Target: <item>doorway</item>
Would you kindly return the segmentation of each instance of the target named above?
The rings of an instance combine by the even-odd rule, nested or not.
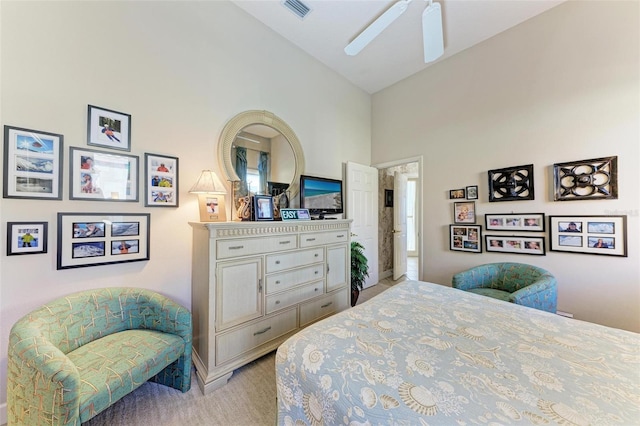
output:
[[[379,192],[381,197],[385,197],[385,191],[395,190],[399,187],[406,193],[393,195],[394,200],[406,200],[403,205],[404,208],[398,209],[386,203],[384,198],[380,200],[379,218],[378,247],[380,271],[380,279],[392,278],[400,272],[403,274],[400,280],[407,279],[419,280],[422,275],[422,220],[422,168],[423,161],[422,156],[373,165],[379,170]],[[402,244],[403,254],[398,253],[399,244],[394,244],[394,236],[397,240],[398,232],[395,228],[394,213],[398,210],[406,210],[404,221],[406,232],[406,244]],[[396,171],[406,178],[406,185],[394,185]],[[403,270],[395,270],[396,265],[394,259],[404,254],[404,265],[402,259],[398,261],[398,265]]]

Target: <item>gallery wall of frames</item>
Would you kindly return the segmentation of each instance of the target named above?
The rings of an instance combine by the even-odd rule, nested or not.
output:
[[[131,134],[132,118],[130,114],[88,104],[87,113],[87,146],[72,146],[68,148],[69,199],[96,202],[125,203],[139,203],[142,191],[145,207],[179,207],[178,158],[171,155],[144,153],[143,183],[140,189],[140,156],[133,154]],[[57,269],[77,268],[108,264],[150,260],[150,213],[114,213],[111,204],[105,204],[105,213],[59,212],[57,223]],[[3,173],[3,198],[63,200],[64,146],[64,135],[51,132],[4,125]],[[48,251],[48,221],[23,222],[8,221],[6,255],[42,254]]]
[[[452,202],[453,224],[449,225],[449,250],[473,253],[482,253],[484,244],[484,252],[532,255],[546,255],[548,251],[627,257],[627,215],[567,215],[547,216],[542,212],[528,213],[484,213],[484,228],[487,233],[483,236],[482,225],[477,224],[478,216],[475,200],[479,199],[478,186],[467,186],[463,188],[449,190],[449,198]],[[553,201],[576,201],[618,199],[617,156],[553,164],[554,189],[550,197]],[[497,169],[488,171],[488,202],[512,202],[535,199],[534,176],[534,165],[530,164]],[[586,211],[582,205],[579,211]]]

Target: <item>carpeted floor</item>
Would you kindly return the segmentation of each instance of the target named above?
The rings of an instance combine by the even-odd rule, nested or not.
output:
[[[276,419],[275,352],[273,352],[235,371],[227,385],[205,396],[198,387],[194,373],[192,377],[192,389],[184,394],[174,389],[148,382],[118,402],[83,425],[88,426],[149,426],[153,425],[182,426],[216,425],[233,426],[274,426]],[[387,282],[376,285],[361,292],[358,302],[360,304],[388,288]]]

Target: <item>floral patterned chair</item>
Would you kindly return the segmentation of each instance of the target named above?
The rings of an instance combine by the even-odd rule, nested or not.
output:
[[[541,268],[532,265],[508,262],[480,265],[454,275],[452,281],[452,286],[455,288],[549,312],[556,313],[557,305],[557,280],[551,273]]]
[[[192,326],[191,313],[185,308],[165,297],[152,291],[136,288],[106,288],[79,292],[53,301],[21,318],[12,328],[9,341],[8,366],[8,425],[79,425],[93,417],[148,380],[154,381],[187,392],[190,388],[191,378]]]

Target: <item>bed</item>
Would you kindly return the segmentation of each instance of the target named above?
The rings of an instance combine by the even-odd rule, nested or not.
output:
[[[629,425],[640,424],[640,334],[575,320],[432,283],[408,281],[394,286],[369,301],[310,326],[288,339],[276,351],[276,373],[278,409],[277,425],[441,425],[502,424]]]

